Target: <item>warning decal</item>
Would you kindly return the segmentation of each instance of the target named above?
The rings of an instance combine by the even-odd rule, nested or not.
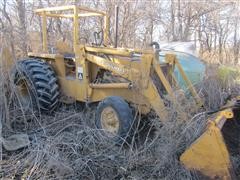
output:
[[[77,67],[77,71],[78,79],[81,80],[83,79],[83,67]]]

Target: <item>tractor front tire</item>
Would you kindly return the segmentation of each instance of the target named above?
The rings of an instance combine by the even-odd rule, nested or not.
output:
[[[23,107],[27,105],[31,106],[30,108],[34,110],[37,109],[43,112],[52,112],[57,107],[59,100],[59,86],[57,82],[57,78],[50,64],[40,59],[34,58],[30,58],[25,60],[22,60],[16,63],[13,74],[13,81],[17,91],[17,95],[19,100]]]
[[[95,122],[96,126],[98,129],[102,129],[104,134],[105,135],[110,138],[118,144],[121,144],[128,141],[132,138],[133,125],[133,121],[134,119],[132,110],[128,104],[123,98],[116,96],[110,96],[112,97],[108,97],[99,103],[97,108]]]

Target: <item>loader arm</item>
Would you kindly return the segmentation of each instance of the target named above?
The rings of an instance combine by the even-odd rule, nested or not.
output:
[[[158,52],[151,50],[145,51],[126,49],[105,48],[103,47],[98,48],[90,47],[85,47],[83,52],[79,54],[84,54],[84,57],[86,57],[86,61],[90,62],[106,70],[108,70],[115,74],[127,79],[131,83],[127,84],[121,83],[116,84],[112,83],[107,85],[105,84],[91,84],[91,88],[97,87],[99,89],[101,86],[101,90],[94,90],[100,92],[104,87],[109,89],[113,89],[122,85],[122,89],[127,88],[131,91],[134,91],[140,95],[136,99],[145,99],[148,101],[144,104],[150,109],[154,109],[156,113],[157,113],[161,120],[165,120],[167,116],[167,112],[164,103],[157,86],[151,76],[151,72],[156,72],[157,76],[166,92],[170,96],[172,103],[177,103],[173,88],[173,84],[170,84],[169,80],[167,77],[168,74],[165,74],[162,69],[159,60]],[[171,58],[167,58],[166,62],[167,66],[172,67],[178,62],[176,57],[174,55],[170,57],[174,60],[170,63]],[[191,85],[192,89],[196,92],[190,81],[187,79],[186,75],[182,72],[187,82]],[[196,93],[194,95],[196,100],[198,104],[201,100]],[[129,99],[127,95],[123,97],[130,102],[134,102],[133,98]],[[134,54],[138,54],[140,58],[132,60]],[[101,56],[104,54],[112,57],[107,59]],[[124,57],[129,59],[127,60],[122,58]],[[171,75],[174,79],[174,76],[171,72]],[[181,66],[179,62],[177,66]],[[117,91],[121,91],[120,89]]]
[[[165,120],[167,116],[167,112],[163,100],[159,94],[157,89],[152,80],[150,76],[150,72],[153,65],[154,53],[150,51],[150,53],[147,52],[141,55],[140,59],[137,61],[127,61],[120,58],[115,57],[111,59],[113,61],[109,61],[108,59],[92,54],[93,52],[110,54],[113,55],[119,55],[123,56],[124,55],[129,57],[133,52],[125,50],[118,50],[107,48],[96,48],[98,49],[90,48],[86,48],[86,60],[97,65],[102,68],[110,71],[114,74],[119,75],[124,78],[130,81],[130,85],[125,87],[130,91],[134,91],[138,93],[136,99],[142,99],[142,98],[146,99],[145,106],[149,109],[154,109],[155,111],[162,120]],[[117,83],[109,84],[108,90],[110,88],[115,89]],[[134,102],[134,99],[129,99],[127,95],[123,97],[130,102]],[[106,84],[102,85],[97,85],[102,87],[105,86],[106,88]],[[91,87],[95,87],[92,84]],[[169,84],[169,88],[171,88],[170,86]],[[122,90],[117,90],[120,91]]]

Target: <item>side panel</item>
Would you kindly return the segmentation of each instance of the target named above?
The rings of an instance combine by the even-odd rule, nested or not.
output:
[[[55,60],[50,61],[50,62],[54,69],[57,74],[58,80],[62,94],[72,98],[79,101],[85,101],[85,97],[83,92],[85,92],[85,89],[83,85],[83,81],[78,79],[78,71],[76,70],[76,76],[74,77],[66,77],[66,72],[64,58],[62,57],[56,57]]]

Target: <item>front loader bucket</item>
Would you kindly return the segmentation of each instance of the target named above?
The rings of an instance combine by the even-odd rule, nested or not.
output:
[[[234,175],[232,172],[233,168],[231,163],[229,151],[224,139],[223,132],[222,134],[222,129],[226,121],[231,121],[233,117],[233,112],[230,110],[226,110],[218,113],[218,114],[214,120],[209,120],[207,127],[203,134],[195,141],[191,144],[189,148],[181,155],[180,160],[187,169],[194,171],[201,175],[203,178],[216,179],[234,179]]]

